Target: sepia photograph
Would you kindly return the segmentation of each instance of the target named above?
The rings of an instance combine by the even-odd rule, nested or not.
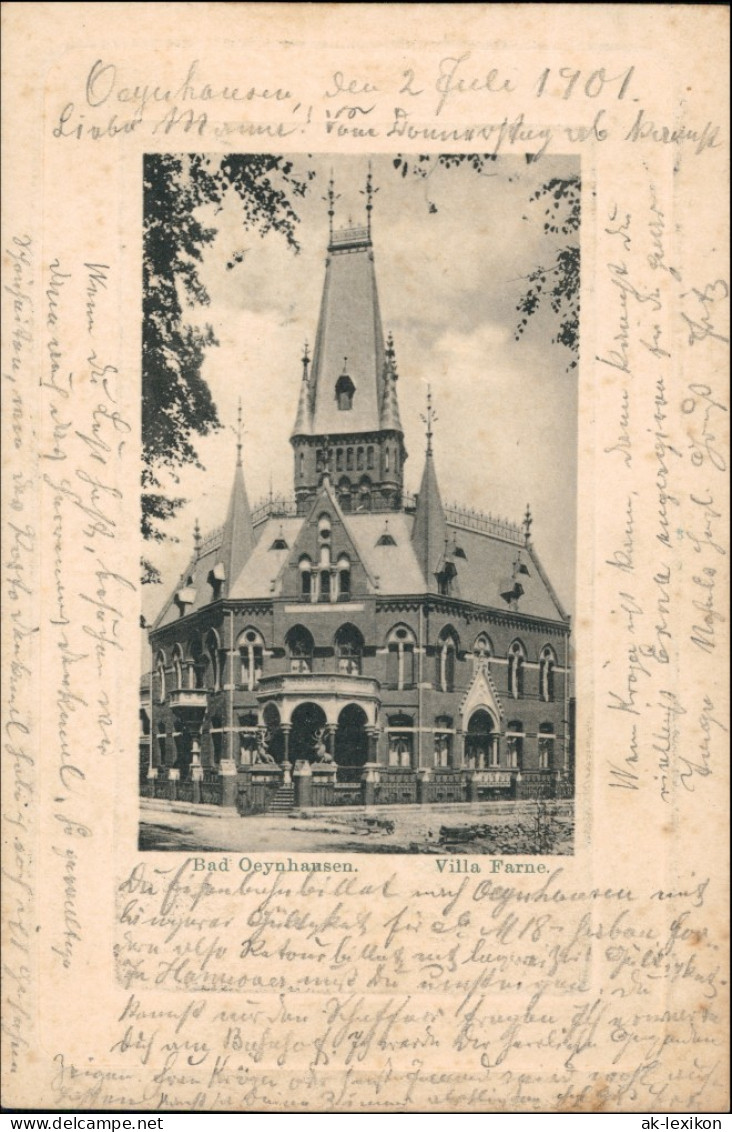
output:
[[[147,154],[144,159],[143,302],[143,639],[140,714],[140,849],[219,849],[512,854],[573,853],[575,759],[572,621],[575,546],[580,187],[579,159],[538,153],[500,159],[490,155],[408,156]]]

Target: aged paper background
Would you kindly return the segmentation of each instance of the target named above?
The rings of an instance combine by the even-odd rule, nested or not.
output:
[[[3,1102],[7,1107],[156,1109],[710,1111],[727,1106],[727,444],[727,10],[715,7],[435,6],[4,5],[3,399],[3,915]],[[236,150],[524,153],[538,130],[549,130],[548,150],[581,154],[584,192],[578,584],[574,636],[577,663],[577,853],[535,876],[477,875],[438,875],[433,857],[360,857],[350,879],[193,875],[184,856],[137,854],[137,740],[141,154],[152,149]],[[86,264],[107,264],[109,277],[89,320]],[[204,103],[175,100],[195,62],[195,85],[217,95]],[[368,137],[353,135],[353,105],[369,105]],[[100,60],[110,87],[89,97],[88,76]],[[260,93],[233,106],[221,92],[235,86]],[[407,113],[414,137],[394,131]],[[617,80],[634,69],[622,99]]]

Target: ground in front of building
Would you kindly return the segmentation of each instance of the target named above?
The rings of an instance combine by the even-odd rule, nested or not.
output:
[[[524,855],[572,854],[574,850],[574,821],[571,803],[566,802],[480,803],[453,808],[404,806],[299,812],[248,816],[175,811],[146,803],[140,814],[139,849],[144,850],[171,850],[189,852],[239,851],[253,853],[348,853],[352,852],[389,853]]]

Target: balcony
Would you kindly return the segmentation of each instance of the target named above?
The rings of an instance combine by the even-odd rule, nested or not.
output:
[[[257,690],[257,696],[259,700],[294,696],[299,698],[332,697],[339,699],[362,700],[375,700],[379,698],[380,686],[378,681],[370,677],[341,673],[315,673],[302,672],[275,675],[261,678]]]
[[[180,688],[171,691],[169,700],[171,708],[175,710],[202,711],[206,709],[208,701],[206,689],[188,689]]]

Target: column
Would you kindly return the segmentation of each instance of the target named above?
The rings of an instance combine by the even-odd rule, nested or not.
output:
[[[292,781],[292,765],[289,759],[289,744],[292,725],[289,723],[285,724],[281,724],[281,730],[283,737],[283,760],[282,764],[283,776],[283,785],[290,785]]]
[[[295,792],[295,803],[296,807],[301,808],[312,806],[312,771],[310,763],[306,760],[301,759],[296,762],[292,775]]]
[[[455,733],[454,741],[453,764],[454,767],[460,769],[464,766],[465,756],[465,734],[463,730],[457,729]]]
[[[375,726],[370,726],[366,728],[368,744],[368,750],[367,761],[370,763],[378,763],[378,750],[379,728]]]

